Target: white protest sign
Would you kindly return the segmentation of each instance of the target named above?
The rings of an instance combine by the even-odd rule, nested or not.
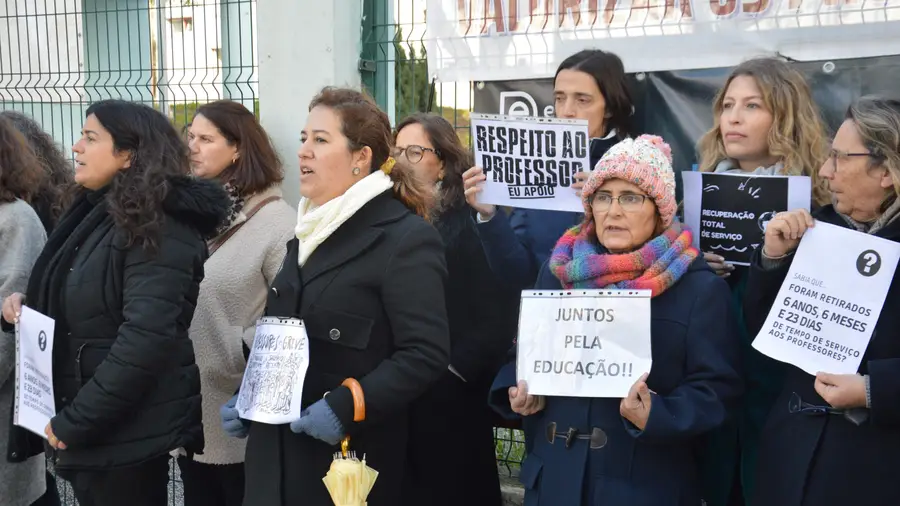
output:
[[[804,234],[787,275],[763,326],[753,343],[754,348],[775,359],[794,365],[810,374],[821,372],[840,374],[855,374],[869,343],[900,257],[900,244],[816,220],[815,226]]]
[[[575,189],[571,188],[577,173],[591,171],[589,140],[586,120],[527,117],[472,113],[470,117],[471,131],[475,147],[475,163],[483,169],[486,179],[478,199],[483,203],[523,208],[583,212],[584,207]]]
[[[811,180],[806,176],[770,176],[739,174],[707,173],[682,171],[685,223],[694,233],[694,246],[701,250],[722,256],[728,263],[747,266],[755,250],[762,243],[766,224],[779,212],[790,210],[810,208]]]
[[[603,398],[623,398],[642,373],[649,372],[652,364],[651,349],[651,329],[650,290],[531,290],[522,292],[517,345],[517,378],[527,382],[529,393],[536,395]]]
[[[47,439],[44,431],[47,425],[56,413],[53,385],[53,376],[52,361],[55,324],[54,320],[24,305],[16,327],[16,352],[15,395],[13,423]]]
[[[300,418],[303,385],[309,364],[309,340],[304,326],[301,320],[264,317],[259,320],[236,406],[241,418],[269,424],[285,424]]]

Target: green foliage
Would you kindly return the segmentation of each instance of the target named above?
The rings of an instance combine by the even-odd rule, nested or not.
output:
[[[464,145],[468,146],[470,137],[469,116],[470,111],[437,106],[437,92],[432,97],[431,86],[431,80],[428,74],[427,63],[427,54],[424,46],[417,42],[407,43],[403,38],[402,29],[398,27],[394,40],[395,58],[395,117],[397,121],[417,112],[425,112],[429,111],[441,115],[456,127],[459,136]],[[429,99],[431,95],[431,103],[429,108]]]
[[[402,30],[398,27],[394,40],[395,58],[395,116],[398,120],[416,112],[436,111],[436,97],[431,96],[431,82],[428,75],[426,52],[423,45],[416,43],[410,44],[403,39]],[[421,54],[417,54],[416,46],[419,46]],[[432,100],[429,108],[429,99],[430,95]]]
[[[197,109],[201,104],[197,102],[188,102],[186,103],[177,103],[169,107],[169,116],[173,124],[179,132],[182,132],[186,125],[189,125],[193,118]],[[254,99],[253,112],[257,119],[259,118],[259,99]]]

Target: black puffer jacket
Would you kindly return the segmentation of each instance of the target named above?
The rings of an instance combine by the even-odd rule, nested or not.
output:
[[[58,468],[105,469],[138,463],[183,446],[189,452],[202,452],[203,442],[199,372],[188,334],[208,253],[205,240],[224,218],[230,201],[219,185],[186,177],[169,180],[170,192],[163,205],[165,219],[155,253],[138,246],[127,246],[123,231],[115,226],[108,212],[104,191],[85,194],[76,201],[55,228],[35,266],[28,288],[26,304],[55,319],[54,384],[57,412],[51,423],[55,434],[68,448],[55,454]],[[8,460],[19,461],[43,450],[41,440],[18,428],[11,435]]]

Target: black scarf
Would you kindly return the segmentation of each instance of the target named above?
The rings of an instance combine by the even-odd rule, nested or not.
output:
[[[90,235],[99,229],[112,227],[112,221],[108,213],[105,196],[107,189],[92,192],[86,192],[78,197],[51,233],[44,248],[36,261],[27,289],[26,304],[33,309],[56,320],[55,334],[59,335],[67,331],[64,307],[64,288],[68,273],[73,263],[79,247]]]

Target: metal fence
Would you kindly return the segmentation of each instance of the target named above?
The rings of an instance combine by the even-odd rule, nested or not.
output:
[[[87,106],[92,102],[109,98],[119,98],[148,104],[168,115],[179,128],[191,117],[198,104],[222,98],[239,101],[252,110],[258,110],[256,38],[256,0],[0,0],[0,109],[15,109],[32,116],[63,146],[70,146],[78,136]]]

